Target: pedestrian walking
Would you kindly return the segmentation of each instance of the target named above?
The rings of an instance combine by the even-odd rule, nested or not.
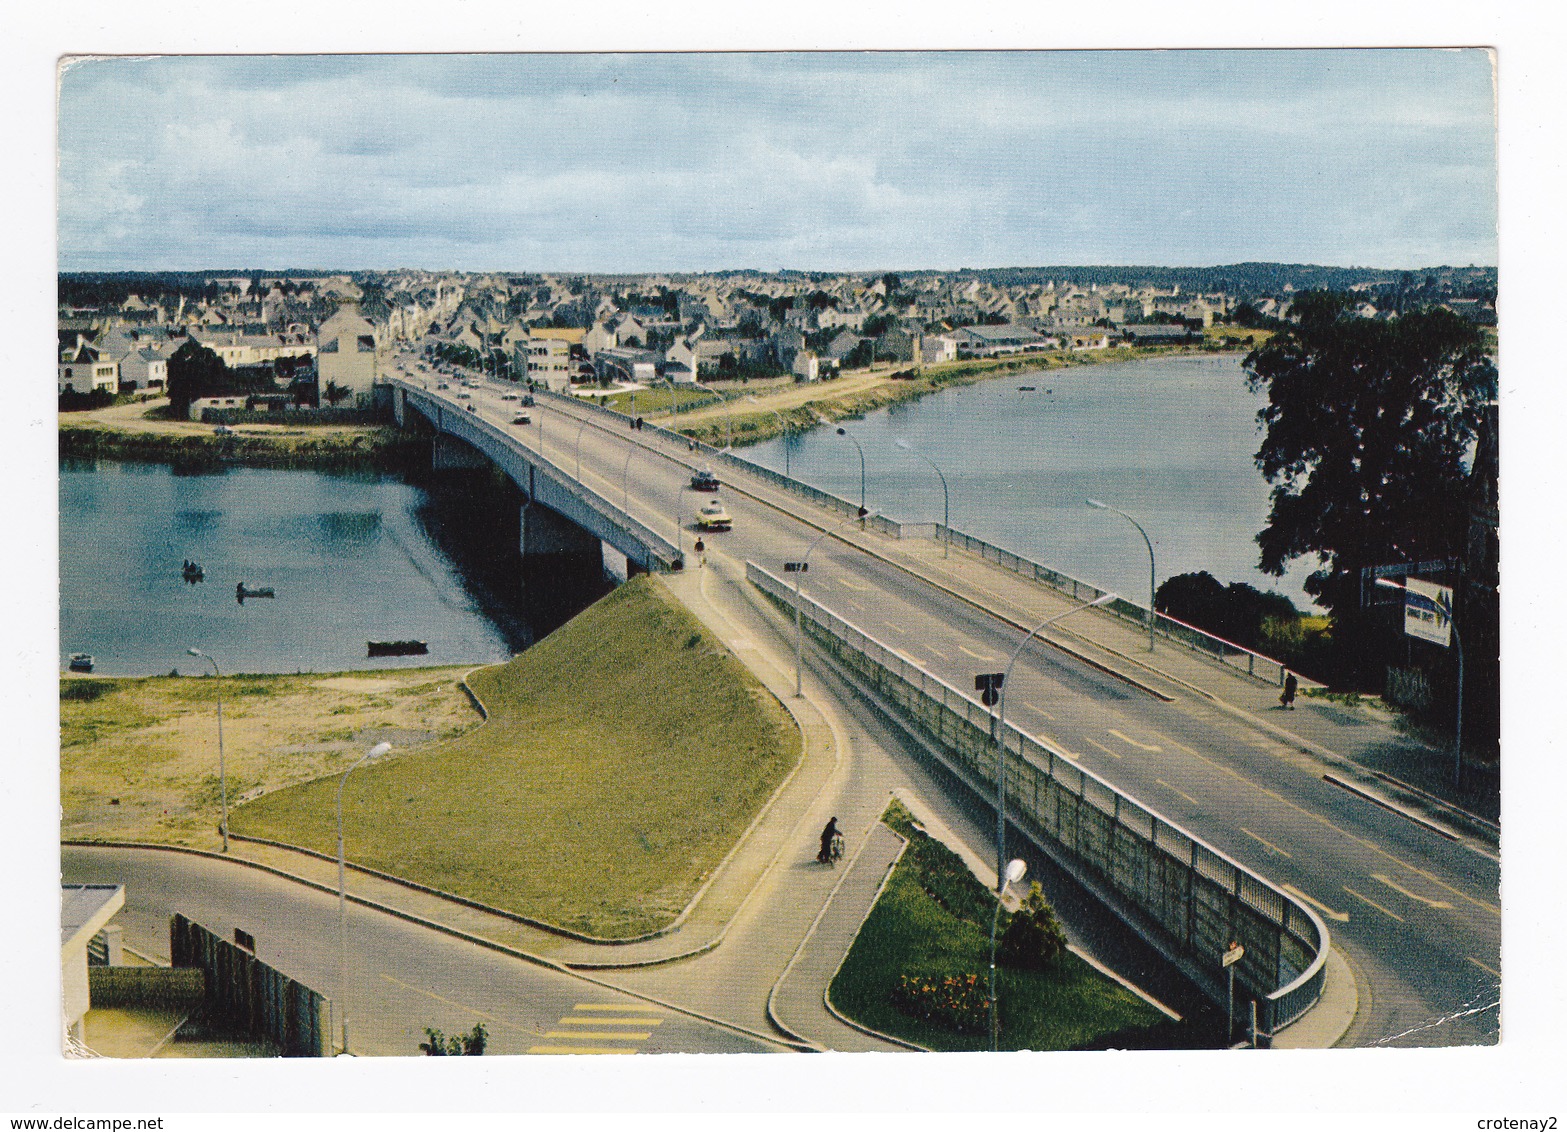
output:
[[[1286,672],[1283,688],[1280,699],[1282,707],[1286,710],[1293,710],[1293,705],[1298,689],[1298,682],[1296,676],[1291,672]]]

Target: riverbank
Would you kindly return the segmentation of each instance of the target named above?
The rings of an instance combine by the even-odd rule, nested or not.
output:
[[[165,417],[166,402],[161,399],[151,402],[136,402],[95,410],[58,415],[58,456],[67,459],[111,459],[131,462],[188,465],[238,464],[255,467],[395,470],[411,465],[427,453],[424,445],[412,435],[389,425],[281,424],[241,424],[219,434],[213,425]]]
[[[659,422],[701,442],[718,445],[747,446],[840,420],[855,419],[882,408],[919,399],[944,389],[970,385],[1011,374],[1040,373],[1103,363],[1133,361],[1174,355],[1211,356],[1237,352],[1240,340],[1213,339],[1200,346],[1154,347],[1116,347],[1095,351],[1056,351],[1004,358],[964,360],[923,367],[916,375],[910,368],[888,369],[879,381],[865,381],[855,374],[814,385],[783,384],[774,390],[754,390],[738,383],[709,387],[724,390],[730,401],[681,414],[678,423],[665,419]],[[734,399],[742,396],[755,404],[742,411],[735,408]],[[894,377],[892,373],[909,373],[909,377]]]

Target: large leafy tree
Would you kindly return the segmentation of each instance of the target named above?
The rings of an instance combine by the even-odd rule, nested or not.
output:
[[[192,401],[205,396],[214,396],[228,391],[232,385],[232,373],[216,352],[190,338],[167,359],[166,388],[171,408],[179,417],[186,414]]]
[[[1496,397],[1496,372],[1479,328],[1441,308],[1416,310],[1388,321],[1354,315],[1355,298],[1333,292],[1306,292],[1294,299],[1290,323],[1244,359],[1250,388],[1267,392],[1268,402],[1258,415],[1267,432],[1255,460],[1272,487],[1269,523],[1257,537],[1262,570],[1277,575],[1296,557],[1317,554],[1319,567],[1306,581],[1305,590],[1334,612],[1337,631],[1341,616],[1351,620],[1359,599],[1359,571],[1363,566],[1461,555],[1471,494],[1467,464],[1485,406]]]

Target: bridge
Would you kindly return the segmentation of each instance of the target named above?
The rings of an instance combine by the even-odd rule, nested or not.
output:
[[[1310,1012],[1329,977],[1365,985],[1356,1033],[1432,1044],[1494,1042],[1500,946],[1499,869],[1492,838],[1439,806],[1421,807],[1355,769],[1341,752],[1371,725],[1329,705],[1303,704],[1284,727],[1271,718],[1283,672],[1275,662],[1161,619],[1156,652],[1148,654],[1147,610],[1117,599],[1073,619],[1021,653],[1008,687],[1002,743],[1014,829],[1034,842],[1216,1002],[1225,1002],[1227,944],[1243,943],[1236,993],[1257,1004],[1264,1041]],[[704,555],[792,617],[799,608],[806,663],[847,681],[981,800],[993,794],[996,771],[990,713],[971,692],[975,674],[1004,667],[1026,628],[1104,595],[1095,587],[939,524],[858,516],[855,505],[724,452],[565,395],[539,394],[528,425],[514,425],[516,388],[494,382],[446,389],[416,368],[387,384],[400,423],[414,410],[436,429],[436,460],[451,466],[487,461],[502,469],[525,493],[523,554],[586,554],[601,541],[627,557],[628,570],[677,571],[697,563],[691,472],[705,463],[718,470],[734,530],[705,538]],[[798,600],[782,569],[815,544]],[[1360,975],[1330,961],[1336,949]]]

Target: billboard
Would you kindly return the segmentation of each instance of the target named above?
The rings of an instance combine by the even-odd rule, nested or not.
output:
[[[1409,576],[1405,584],[1405,634],[1448,647],[1451,631],[1450,617],[1453,595],[1452,588]]]

